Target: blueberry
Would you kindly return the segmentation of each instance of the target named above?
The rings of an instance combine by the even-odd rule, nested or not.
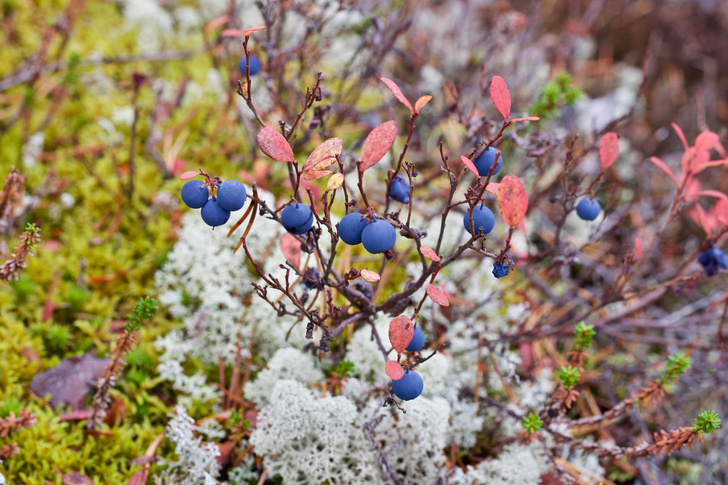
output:
[[[362,232],[369,223],[369,220],[364,216],[358,213],[350,213],[343,217],[338,226],[338,233],[341,240],[348,245],[359,245],[362,241]]]
[[[202,208],[208,200],[209,196],[209,189],[199,180],[188,180],[183,186],[181,190],[181,197],[184,203],[189,207],[195,209]]]
[[[400,379],[392,382],[392,390],[397,397],[403,400],[412,400],[418,397],[422,393],[423,387],[423,379],[414,371],[409,369],[405,371],[405,375]]]
[[[419,351],[424,347],[425,343],[425,336],[423,330],[418,326],[414,326],[414,333],[412,338],[405,350],[410,351]]]
[[[320,274],[317,268],[307,268],[304,274],[303,283],[307,289],[311,289],[315,288],[319,286],[319,281],[321,278]]]
[[[576,208],[577,215],[582,219],[587,221],[591,221],[595,220],[598,216],[601,210],[601,206],[596,198],[591,197],[582,199],[578,204]]]
[[[509,274],[509,269],[507,265],[500,264],[496,262],[493,267],[492,274],[498,279]]]
[[[261,71],[262,65],[260,59],[254,55],[250,55],[250,76],[254,75]],[[238,68],[241,74],[245,75],[246,71],[246,58],[244,55],[239,62]]]
[[[478,171],[479,175],[482,177],[486,177],[492,166],[499,151],[495,147],[490,147],[483,152],[472,161]],[[498,154],[498,162],[494,170],[492,175],[497,174],[501,168],[503,162],[502,155]]]
[[[480,206],[476,206],[473,210],[473,225],[476,235],[481,229],[484,235],[491,232],[495,224],[495,219],[492,210],[482,205]],[[470,223],[469,214],[467,211],[464,216],[463,222],[466,229],[470,234]]]
[[[235,211],[239,210],[244,206],[247,196],[246,190],[243,184],[236,180],[226,180],[217,188],[217,200],[220,207],[229,211]]]
[[[400,175],[397,175],[393,180],[390,186],[389,193],[390,197],[395,200],[404,203],[409,203],[410,184]]]
[[[704,268],[708,276],[712,276],[716,274],[719,269],[728,269],[728,256],[722,251],[711,244],[711,248],[699,255],[698,261]]]
[[[217,201],[217,199],[213,197],[206,202],[201,211],[201,216],[204,222],[210,226],[215,227],[225,224],[230,219],[230,211],[227,210],[221,207]]]
[[[375,219],[362,230],[361,239],[365,249],[372,254],[384,253],[392,248],[396,241],[396,230],[389,222],[382,220]]]
[[[281,214],[281,221],[287,231],[296,235],[302,235],[309,231],[313,223],[313,215],[310,208],[306,205],[301,203],[295,203],[284,208]]]

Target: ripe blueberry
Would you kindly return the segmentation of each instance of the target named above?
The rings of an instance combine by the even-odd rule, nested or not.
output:
[[[481,229],[484,235],[491,232],[494,227],[495,223],[494,215],[490,209],[482,205],[480,206],[476,206],[473,210],[473,225],[476,235]],[[470,234],[470,225],[469,214],[467,211],[464,216],[463,222],[466,229]]]
[[[319,280],[321,279],[320,273],[317,268],[307,268],[304,274],[303,283],[307,289],[312,289],[318,287],[320,284]],[[320,286],[323,288],[323,285]]]
[[[359,245],[362,241],[362,232],[369,223],[369,220],[361,214],[357,213],[349,213],[338,223],[338,233],[341,240],[348,245]]]
[[[256,74],[261,71],[262,65],[260,59],[254,55],[250,55],[250,75],[252,76]],[[245,75],[246,71],[246,58],[244,55],[239,62],[238,68],[241,74]]]
[[[201,216],[204,222],[210,226],[215,227],[226,223],[230,216],[230,211],[227,210],[221,207],[217,201],[217,199],[213,197],[206,202],[201,211]]]
[[[712,276],[717,273],[718,269],[728,269],[728,256],[722,251],[711,244],[711,248],[699,255],[698,261],[704,268],[708,276]]]
[[[498,173],[502,166],[503,160],[497,149],[491,146],[472,161],[481,177],[486,177],[492,166],[498,153],[498,162],[494,170],[492,176]]]
[[[309,231],[313,223],[313,215],[310,208],[304,204],[300,203],[295,203],[284,208],[281,214],[281,221],[287,231],[296,235],[302,235]]]
[[[410,351],[419,351],[424,347],[425,343],[425,336],[423,330],[418,326],[414,326],[414,333],[412,338],[405,350]]]
[[[601,210],[601,206],[596,198],[591,197],[582,199],[578,204],[576,208],[577,215],[582,219],[587,221],[591,221],[595,220],[598,216]]]
[[[414,371],[409,369],[405,371],[405,375],[400,379],[392,382],[392,390],[397,397],[403,400],[412,400],[418,397],[422,393],[423,387],[423,379]]]
[[[372,254],[384,253],[392,248],[396,241],[396,230],[388,221],[382,220],[374,219],[362,230],[361,239],[365,249]]]
[[[208,200],[209,196],[209,189],[199,180],[188,180],[183,186],[181,190],[181,197],[184,203],[189,207],[195,209],[202,208]]]
[[[246,190],[243,184],[236,180],[226,180],[217,188],[217,200],[220,207],[229,211],[236,211],[242,208],[246,200],[247,194]]]
[[[393,180],[390,186],[389,193],[390,197],[395,200],[404,203],[409,203],[410,184],[400,175],[397,175]]]

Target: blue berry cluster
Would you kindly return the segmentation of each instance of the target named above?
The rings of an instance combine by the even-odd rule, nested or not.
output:
[[[370,221],[366,216],[356,213],[348,213],[341,221],[338,226],[338,231],[340,239],[345,243],[349,245],[356,245],[362,243],[367,251],[372,254],[377,254],[384,253],[392,249],[396,241],[396,231],[393,225],[385,220],[374,219]]]
[[[188,207],[195,209],[201,208],[201,216],[204,222],[210,226],[215,227],[225,224],[229,219],[231,212],[239,210],[243,207],[247,197],[247,193],[243,184],[235,180],[228,180],[218,184],[196,180],[188,180],[181,189],[181,198]],[[217,196],[210,197],[211,188],[217,192]]]
[[[719,269],[728,269],[728,256],[721,250],[717,248],[711,243],[711,248],[699,255],[698,261],[703,267],[708,276],[712,276],[716,274]]]

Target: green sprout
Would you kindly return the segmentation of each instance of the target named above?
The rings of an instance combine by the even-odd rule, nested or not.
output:
[[[710,433],[720,428],[721,426],[721,419],[718,414],[713,410],[702,412],[695,421],[695,425],[691,430],[696,431],[699,433]]]
[[[354,364],[351,362],[346,360],[342,360],[335,369],[335,372],[341,377],[350,377],[353,372],[354,368]]]
[[[147,297],[142,297],[136,304],[133,309],[131,314],[127,315],[128,322],[125,325],[125,330],[131,333],[138,331],[143,326],[144,322],[152,318],[158,309],[157,301],[153,298]]]
[[[576,351],[584,351],[591,343],[595,335],[595,331],[593,325],[586,325],[583,320],[575,325],[574,336],[574,346]]]
[[[570,388],[574,386],[578,381],[580,379],[581,375],[578,369],[570,365],[567,367],[561,367],[558,377],[564,387]]]
[[[545,84],[541,91],[539,98],[534,101],[529,108],[528,112],[536,116],[540,116],[542,120],[550,118],[556,115],[565,106],[572,106],[583,95],[582,91],[574,85],[573,79],[568,72],[562,71],[551,81]]]
[[[522,428],[530,434],[536,433],[542,428],[543,422],[539,416],[531,411],[528,416],[524,417],[523,420]]]
[[[681,352],[679,352],[667,358],[667,369],[662,372],[662,377],[657,381],[661,384],[670,383],[676,381],[679,376],[685,373],[691,364],[691,359]]]

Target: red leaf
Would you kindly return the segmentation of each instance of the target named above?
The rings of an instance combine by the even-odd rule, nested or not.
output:
[[[197,171],[189,171],[182,174],[178,177],[182,180],[187,180],[195,177],[201,174]]]
[[[225,38],[232,37],[241,37],[245,35],[244,31],[239,29],[226,29],[222,31],[220,35]]]
[[[414,334],[414,327],[410,318],[403,315],[394,318],[391,322],[389,328],[389,339],[394,349],[398,353],[402,353],[410,343]]]
[[[490,95],[493,103],[504,119],[507,119],[510,114],[511,108],[511,98],[509,90],[503,78],[499,76],[494,76],[491,82]]]
[[[68,421],[84,420],[88,419],[91,413],[91,409],[85,409],[83,410],[75,411],[61,415],[59,418],[59,422]]]
[[[360,273],[363,279],[371,283],[374,283],[380,280],[381,278],[379,274],[373,271],[367,269],[363,269]]]
[[[56,368],[50,369],[35,376],[31,381],[30,388],[37,396],[51,395],[50,404],[54,407],[62,403],[69,405],[74,412],[85,408],[86,397],[89,392],[91,385],[96,385],[97,381],[104,373],[106,366],[110,363],[110,359],[98,359],[89,354],[83,356],[67,358],[61,361]]]
[[[295,162],[294,155],[291,147],[283,135],[271,127],[265,127],[257,134],[257,141],[259,146],[265,155],[275,160],[285,162]]]
[[[388,377],[389,377],[393,380],[398,380],[402,378],[405,374],[405,372],[401,365],[395,361],[388,361],[385,365],[385,371]]]
[[[519,178],[512,174],[508,174],[501,180],[498,190],[497,199],[499,208],[504,219],[510,226],[515,226],[522,220],[526,213],[528,208],[528,198],[523,184]]]
[[[536,116],[528,116],[530,117],[526,117],[518,118],[510,120],[511,123],[526,121],[539,121],[540,119],[540,117]]]
[[[717,134],[709,130],[705,130],[698,135],[695,142],[695,150],[698,152],[710,150],[718,144],[719,138]]]
[[[146,468],[144,468],[139,470],[134,474],[130,480],[127,485],[145,485],[147,482],[149,470]]]
[[[609,132],[602,137],[599,146],[599,155],[602,169],[605,170],[616,161],[619,153],[619,148],[618,137],[614,132]]]
[[[319,145],[309,156],[304,165],[303,170],[319,171],[327,168],[336,163],[336,156],[340,156],[343,150],[343,141],[339,138],[330,138]]]
[[[469,170],[475,174],[478,179],[482,178],[481,177],[478,172],[477,169],[471,160],[467,157],[463,155],[462,154],[461,159],[461,160]]]
[[[207,33],[221,26],[226,24],[230,19],[229,15],[226,14],[214,19],[207,24],[203,29],[204,32]]]
[[[497,195],[499,189],[500,183],[494,183],[492,182],[487,185],[486,190],[491,193],[495,195]]]
[[[415,113],[419,114],[422,107],[424,107],[432,98],[432,96],[428,95],[426,95],[421,97],[416,101],[414,109],[415,109]]]
[[[681,178],[681,180],[690,168],[693,162],[695,157],[694,158],[695,150],[690,146],[683,154],[681,158],[681,164],[683,171],[683,175]]]
[[[683,144],[686,151],[689,147],[689,146],[682,130],[676,123],[671,123],[671,125]]]
[[[266,29],[266,26],[258,26],[250,28],[244,30],[243,32],[246,37],[250,36],[251,33],[261,30]]]
[[[285,258],[297,268],[299,267],[301,256],[301,243],[294,235],[287,233],[281,237],[280,246],[282,252]]]
[[[308,171],[304,172],[302,178],[305,180],[316,180],[327,176],[332,174],[334,172],[327,170],[323,170],[325,171]]]
[[[431,284],[428,284],[426,288],[426,292],[429,297],[437,304],[445,307],[449,306],[449,301],[446,295],[438,288]]]
[[[421,246],[420,251],[424,257],[430,260],[435,262],[439,262],[441,259],[436,253],[434,250],[427,246]]]
[[[728,226],[728,199],[718,199],[715,208],[716,212],[716,216],[719,222],[725,226]]]
[[[715,190],[701,190],[695,193],[698,196],[707,196],[724,199],[728,199],[728,195],[719,191]]]
[[[718,160],[714,161],[703,163],[693,166],[692,173],[695,174],[702,172],[704,169],[717,166],[721,166],[728,165],[728,160]]]
[[[397,125],[395,121],[391,120],[381,124],[372,130],[367,137],[362,148],[362,152],[360,170],[363,172],[370,168],[381,160],[381,159],[389,150],[393,146],[397,133]]]
[[[411,113],[415,112],[414,111],[410,103],[401,91],[401,90],[395,82],[387,78],[382,77],[380,79],[390,90],[396,99],[401,102],[404,106],[408,108]]]
[[[61,477],[63,485],[94,485],[93,481],[87,476],[79,472],[70,472]]]
[[[673,181],[677,186],[678,182],[675,176],[671,170],[667,167],[663,161],[658,158],[653,156],[650,159],[653,163],[665,172]]]
[[[713,230],[717,227],[717,220],[709,218],[708,215],[702,207],[698,204],[694,204],[689,208],[687,213],[693,221],[705,231],[708,236],[710,235]]]
[[[635,241],[635,248],[636,258],[638,259],[641,257],[642,253],[642,242],[640,238],[636,236]]]

